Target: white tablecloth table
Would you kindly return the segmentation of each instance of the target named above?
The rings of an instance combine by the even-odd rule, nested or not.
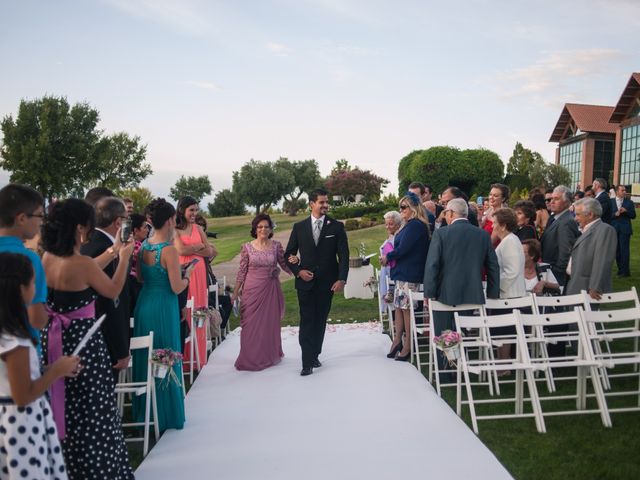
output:
[[[344,297],[348,299],[353,298],[370,299],[374,298],[374,291],[369,287],[364,285],[370,278],[374,276],[374,270],[373,266],[369,264],[358,268],[350,267],[347,282],[344,289]]]

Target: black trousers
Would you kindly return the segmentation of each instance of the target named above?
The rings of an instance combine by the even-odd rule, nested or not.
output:
[[[314,288],[310,290],[297,290],[300,316],[299,342],[302,352],[302,364],[304,368],[310,368],[321,353],[326,326],[326,322],[330,311],[333,296],[333,292],[329,291],[320,291],[320,289]]]

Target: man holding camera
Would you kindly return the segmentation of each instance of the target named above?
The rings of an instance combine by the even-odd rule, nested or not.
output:
[[[118,251],[123,242],[118,237],[125,235],[128,242],[131,232],[130,223],[123,228],[123,220],[128,220],[124,203],[117,197],[104,197],[95,204],[96,222],[96,227],[88,243],[81,247],[81,254],[95,258],[100,257],[107,251],[112,254],[113,259],[107,262],[103,270],[109,277],[113,277],[118,264]],[[110,355],[116,382],[118,381],[119,370],[127,368],[130,356],[129,344],[130,338],[129,279],[127,279],[118,298],[113,300],[99,295],[96,301],[96,318],[106,313],[106,318],[101,327]],[[120,231],[122,227],[122,235]]]

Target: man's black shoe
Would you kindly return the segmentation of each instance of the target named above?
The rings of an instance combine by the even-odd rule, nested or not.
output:
[[[318,368],[322,367],[322,363],[317,359],[316,359],[313,364],[313,368]]]
[[[303,376],[307,376],[312,374],[313,373],[313,369],[310,367],[304,367],[301,371],[300,375]]]

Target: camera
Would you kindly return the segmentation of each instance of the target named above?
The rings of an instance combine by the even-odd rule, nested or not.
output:
[[[206,236],[209,238],[216,238],[217,240],[217,232],[206,232]]]

